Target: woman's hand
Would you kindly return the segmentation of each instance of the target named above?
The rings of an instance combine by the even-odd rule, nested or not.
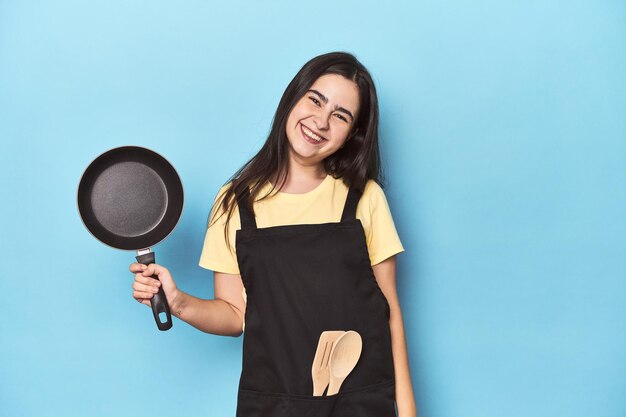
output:
[[[160,286],[162,286],[170,308],[173,309],[173,304],[180,292],[176,286],[175,282],[167,268],[157,264],[151,264],[147,266],[139,263],[132,263],[129,268],[130,272],[135,273],[135,279],[132,286],[134,291],[132,295],[138,301],[148,306],[151,306],[151,300],[155,293],[157,293]],[[155,274],[159,279],[151,278]]]

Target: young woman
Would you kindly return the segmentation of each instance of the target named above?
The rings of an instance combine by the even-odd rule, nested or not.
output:
[[[287,87],[278,106],[268,138],[260,151],[230,178],[218,193],[212,208],[200,265],[214,271],[215,300],[199,299],[178,289],[169,271],[161,265],[131,264],[130,269],[135,275],[133,297],[147,306],[161,284],[173,315],[207,333],[235,336],[244,334],[243,364],[239,387],[237,417],[286,416],[328,417],[332,416],[395,417],[394,398],[399,417],[415,417],[416,409],[410,377],[403,321],[395,284],[395,255],[404,250],[396,231],[380,182],[378,135],[378,105],[375,86],[366,68],[351,54],[337,52],[318,56],[306,63]],[[361,335],[363,344],[361,358],[336,395],[313,396],[311,367],[320,335],[325,330],[355,330]]]

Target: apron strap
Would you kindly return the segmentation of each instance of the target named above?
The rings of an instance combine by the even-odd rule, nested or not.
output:
[[[350,186],[349,190],[344,207],[343,214],[342,212],[341,222],[343,222],[356,219],[356,211],[358,203],[362,194],[358,192],[355,188],[351,187]]]
[[[237,200],[241,223],[241,229],[256,229],[257,226],[254,213],[252,208],[248,207],[247,202],[250,196],[250,192],[248,186],[238,197]]]

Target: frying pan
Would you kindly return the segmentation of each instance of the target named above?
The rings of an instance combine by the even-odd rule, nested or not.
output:
[[[181,215],[183,206],[183,190],[181,180],[172,165],[158,153],[142,147],[126,146],[112,149],[100,155],[87,167],[80,180],[77,196],[78,208],[82,221],[91,234],[106,245],[119,249],[137,251],[136,261],[143,264],[155,263],[155,253],[149,249],[165,238],[175,227]],[[151,306],[158,329],[164,331],[172,327],[171,312],[161,285],[151,300]],[[156,275],[151,278],[159,279]]]

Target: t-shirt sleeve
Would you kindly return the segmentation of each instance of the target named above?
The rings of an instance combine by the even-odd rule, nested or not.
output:
[[[236,203],[228,228],[229,248],[224,233],[227,214],[223,214],[222,208],[215,203],[221,202],[221,196],[231,184],[225,184],[219,191],[214,201],[213,207],[210,214],[208,225],[200,258],[199,265],[206,269],[231,274],[240,274],[235,249],[235,231],[241,228],[240,223],[239,212]],[[214,217],[216,213],[219,217],[216,221]]]
[[[399,238],[389,206],[383,190],[378,183],[373,180],[369,180],[357,208],[357,216],[361,219],[365,232],[367,245],[369,253],[371,265],[375,265],[394,255],[403,252],[404,248]]]

